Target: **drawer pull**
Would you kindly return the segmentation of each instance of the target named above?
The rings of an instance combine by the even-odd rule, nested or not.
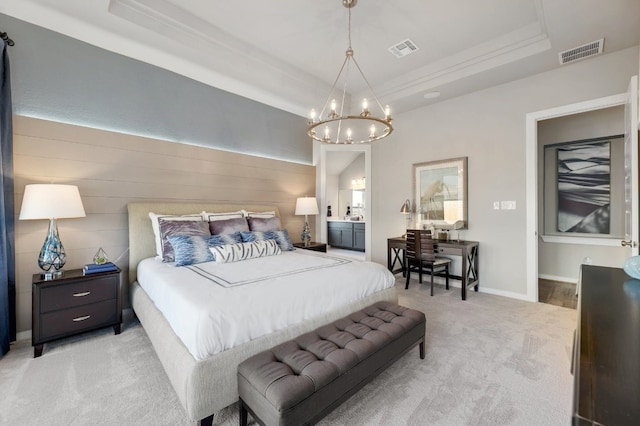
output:
[[[89,295],[91,292],[89,291],[85,291],[87,292],[74,293],[73,296],[76,297],[81,297]]]
[[[80,322],[88,319],[92,316],[90,315],[85,315],[87,316],[78,317],[73,319],[74,322]]]

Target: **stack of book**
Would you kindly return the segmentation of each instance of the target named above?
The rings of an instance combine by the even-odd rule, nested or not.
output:
[[[117,267],[113,262],[108,262],[103,264],[88,264],[83,267],[83,271],[84,275],[96,274],[101,273],[109,272],[118,271]]]

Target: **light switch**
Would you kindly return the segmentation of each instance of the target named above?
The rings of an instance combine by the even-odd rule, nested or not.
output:
[[[501,204],[501,208],[504,210],[515,210],[516,208],[516,201],[502,201]]]
[[[493,209],[496,210],[500,210],[500,202],[498,201],[494,201],[493,204]]]

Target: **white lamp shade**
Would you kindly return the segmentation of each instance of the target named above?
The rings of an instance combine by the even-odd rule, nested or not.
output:
[[[25,190],[19,220],[86,217],[86,215],[79,192],[78,187],[74,185],[46,184],[33,184],[25,186]]]
[[[318,204],[315,197],[301,197],[297,199],[296,204],[295,215],[315,215],[319,214]]]

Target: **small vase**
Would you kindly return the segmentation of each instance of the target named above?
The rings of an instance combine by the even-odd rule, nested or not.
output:
[[[626,274],[633,278],[640,279],[640,256],[632,256],[625,261],[623,268]]]

